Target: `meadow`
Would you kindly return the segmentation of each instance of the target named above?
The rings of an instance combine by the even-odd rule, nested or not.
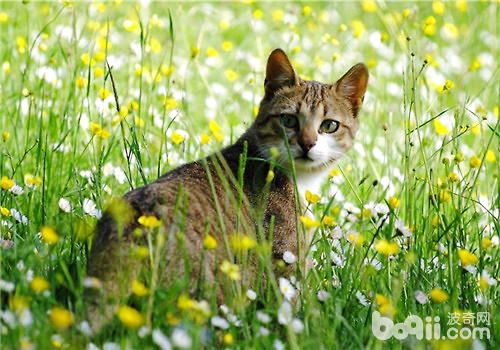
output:
[[[499,137],[499,3],[486,1],[366,2],[126,2],[1,2],[0,9],[0,348],[4,349],[134,349],[138,348],[331,349],[493,349],[499,346]],[[316,230],[311,252],[315,265],[307,276],[277,279],[273,293],[256,286],[241,291],[239,307],[219,306],[213,298],[183,293],[179,288],[156,288],[150,280],[130,281],[135,303],[118,308],[114,322],[100,334],[92,334],[85,316],[84,291],[99,288],[99,282],[85,276],[94,225],[112,199],[148,182],[179,165],[205,156],[235,141],[252,122],[262,97],[266,57],[276,46],[285,49],[301,77],[332,83],[357,62],[366,62],[371,74],[355,145],[330,173],[321,193],[311,194],[307,199],[317,218],[302,223]],[[372,332],[373,312],[401,323],[410,315],[439,318],[440,339],[377,339]],[[487,327],[489,338],[451,337],[446,333],[451,327],[463,334],[476,327]],[[147,260],[154,246],[139,251]],[[283,264],[294,263],[294,256],[285,256]],[[228,273],[227,285],[239,282]],[[204,250],[218,243],[207,241]]]

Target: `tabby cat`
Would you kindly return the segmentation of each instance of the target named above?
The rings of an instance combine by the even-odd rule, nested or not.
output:
[[[168,285],[179,284],[193,293],[200,293],[201,286],[211,286],[219,301],[227,298],[230,292],[221,288],[220,278],[227,278],[219,269],[223,260],[244,264],[241,273],[241,283],[246,286],[262,282],[262,257],[266,258],[266,248],[252,249],[260,253],[236,252],[231,247],[232,238],[242,233],[258,242],[261,248],[269,240],[267,261],[282,259],[284,251],[290,251],[300,257],[306,246],[306,239],[297,222],[297,213],[303,211],[303,200],[305,189],[318,192],[325,175],[334,164],[350,147],[359,125],[358,115],[367,86],[368,72],[365,64],[357,64],[333,85],[304,80],[297,76],[286,54],[280,49],[275,49],[268,58],[264,85],[265,91],[257,117],[249,129],[232,145],[204,159],[181,166],[169,172],[150,184],[125,194],[123,203],[112,204],[98,224],[88,263],[88,275],[97,278],[103,284],[100,293],[87,298],[89,315],[93,328],[97,329],[112,317],[116,304],[127,302],[132,279],[140,279],[151,285]],[[142,216],[153,216],[162,221],[155,235],[148,234],[138,220]],[[140,260],[136,249],[150,245],[150,258]],[[204,238],[208,235],[214,237],[217,244],[211,251],[204,246]],[[154,257],[161,253],[161,265]],[[151,274],[156,274],[155,281],[151,280]],[[161,267],[155,271],[155,264]]]

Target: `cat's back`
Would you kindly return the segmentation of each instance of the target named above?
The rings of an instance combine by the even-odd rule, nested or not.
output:
[[[130,191],[123,196],[123,200],[113,202],[97,225],[93,245],[96,250],[109,239],[117,238],[118,234],[127,242],[135,228],[140,227],[139,218],[143,216],[153,216],[160,220],[166,231],[172,230],[174,226],[188,235],[194,234],[201,235],[209,228],[211,233],[221,230],[216,219],[218,214],[222,214],[227,229],[233,229],[235,218],[234,206],[235,202],[235,190],[234,181],[229,180],[230,175],[226,174],[226,178],[220,176],[212,161],[206,159],[185,164],[159,177],[156,181]],[[123,232],[117,232],[120,224],[123,226]],[[116,210],[115,206],[121,206],[120,210]],[[247,214],[243,207],[243,214]]]

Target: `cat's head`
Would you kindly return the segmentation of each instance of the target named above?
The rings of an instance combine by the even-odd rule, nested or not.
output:
[[[267,62],[265,85],[265,95],[260,105],[260,109],[255,122],[255,129],[257,140],[263,154],[269,156],[270,151],[274,146],[279,152],[279,162],[288,168],[290,159],[287,145],[293,158],[297,171],[313,171],[321,168],[330,167],[350,148],[359,125],[358,115],[368,83],[368,70],[364,64],[358,63],[336,82],[332,84],[304,80],[298,77],[287,56],[281,49],[276,49],[270,55]]]

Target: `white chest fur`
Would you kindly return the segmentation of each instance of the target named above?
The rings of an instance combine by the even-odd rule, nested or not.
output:
[[[305,198],[306,191],[310,191],[312,193],[320,195],[321,193],[321,187],[325,182],[327,177],[330,170],[329,168],[323,168],[323,169],[312,171],[297,171],[296,176],[298,193],[300,201],[303,211],[307,207],[306,196]],[[306,215],[310,214],[310,210],[308,214],[307,212]]]

